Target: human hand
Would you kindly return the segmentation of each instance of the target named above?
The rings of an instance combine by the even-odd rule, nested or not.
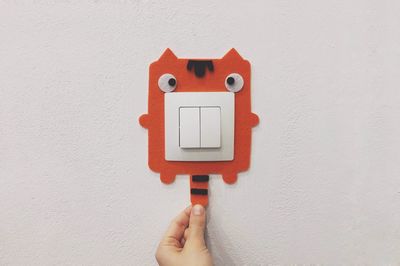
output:
[[[206,220],[206,215],[204,207],[200,205],[196,205],[194,206],[189,206],[174,219],[170,225],[162,240],[161,240],[156,253],[157,262],[162,266],[198,265],[205,266],[212,266],[212,260],[211,255],[205,244],[204,235]]]

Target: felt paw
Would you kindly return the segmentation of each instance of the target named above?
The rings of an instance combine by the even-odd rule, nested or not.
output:
[[[226,173],[222,175],[224,182],[228,184],[234,184],[237,180],[237,173]]]
[[[149,124],[149,116],[148,114],[144,114],[139,117],[139,122],[142,127],[147,128],[148,128]]]
[[[176,177],[176,175],[171,173],[160,173],[160,178],[162,182],[166,184],[170,184],[174,182]]]
[[[250,118],[251,126],[253,127],[257,125],[258,125],[259,121],[259,119],[258,115],[254,114],[256,113],[252,113],[250,114]]]

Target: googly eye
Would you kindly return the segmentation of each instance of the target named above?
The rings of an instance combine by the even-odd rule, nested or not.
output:
[[[158,85],[161,91],[166,92],[166,93],[174,91],[177,85],[177,81],[175,77],[171,74],[168,73],[161,75],[158,81]]]
[[[228,75],[225,80],[225,85],[228,91],[234,92],[238,92],[243,88],[244,82],[244,81],[241,75],[237,73],[232,73]]]

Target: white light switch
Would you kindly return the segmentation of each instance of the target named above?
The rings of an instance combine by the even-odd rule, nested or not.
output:
[[[200,148],[200,111],[198,107],[180,107],[179,110],[179,146],[182,148]]]
[[[234,156],[235,96],[233,92],[174,92],[170,93],[165,93],[164,98],[165,138],[165,159],[168,161],[232,161]]]
[[[200,148],[221,148],[221,132],[220,123],[221,125],[220,116],[220,107],[200,107]]]

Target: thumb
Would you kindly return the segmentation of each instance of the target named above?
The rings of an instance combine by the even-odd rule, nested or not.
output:
[[[198,205],[193,206],[193,207],[191,211],[189,223],[189,229],[187,243],[191,246],[195,248],[201,248],[205,247],[204,232],[205,232],[206,218],[205,208],[201,205],[196,204]]]

